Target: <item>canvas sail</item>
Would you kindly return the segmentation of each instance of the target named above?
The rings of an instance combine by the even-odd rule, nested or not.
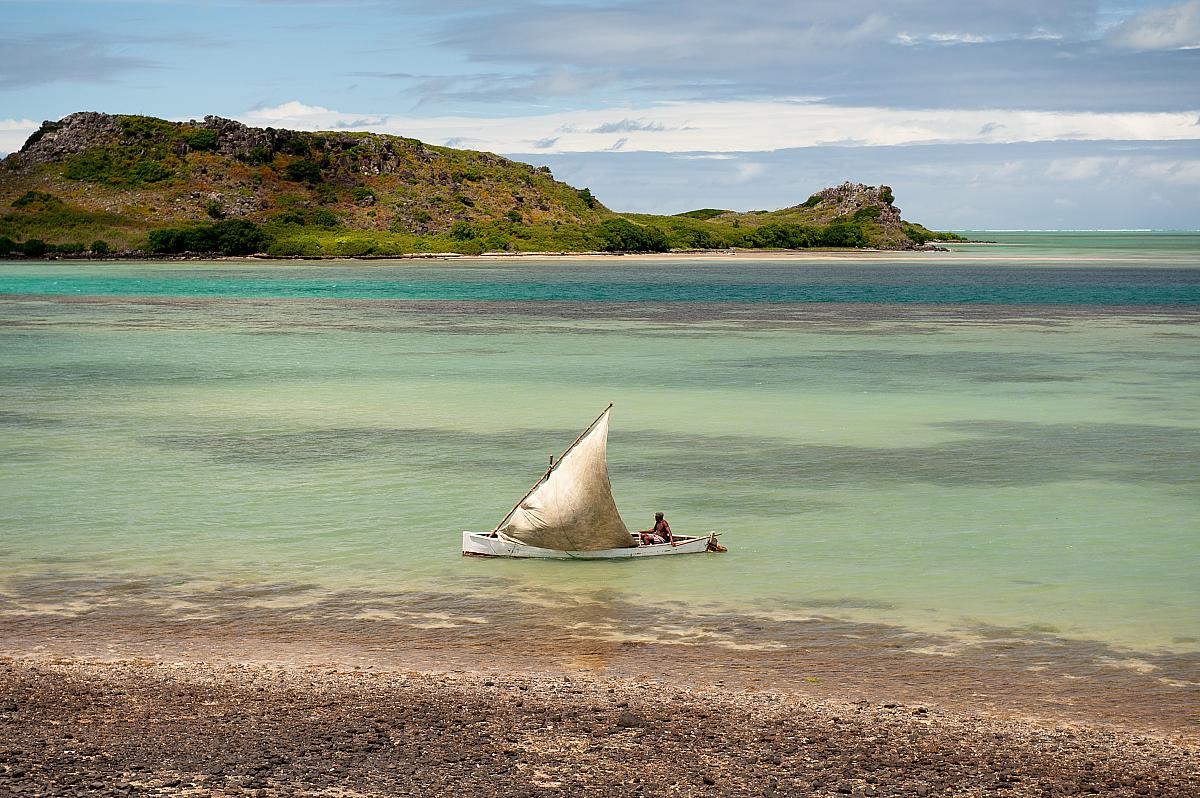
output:
[[[619,514],[612,494],[606,459],[606,450],[611,404],[573,446],[569,448],[530,492],[496,528],[495,532],[503,538],[535,547],[569,551],[588,551],[634,546],[628,531]]]

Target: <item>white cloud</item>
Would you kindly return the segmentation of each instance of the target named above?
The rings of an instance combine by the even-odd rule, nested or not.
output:
[[[672,157],[683,160],[734,160],[737,156],[726,153],[683,153],[673,155]]]
[[[41,126],[31,119],[0,119],[0,155],[17,151],[31,134]]]
[[[921,34],[916,35],[903,32],[896,35],[893,40],[898,45],[913,46],[926,43],[943,44],[978,44],[988,42],[987,38],[973,34],[952,32]]]
[[[1176,5],[1146,10],[1115,26],[1108,35],[1109,42],[1119,47],[1136,50],[1167,50],[1200,48],[1200,0],[1187,0]]]
[[[1166,159],[1126,156],[1088,156],[1076,158],[1061,158],[1050,161],[1045,167],[1044,176],[1055,183],[1073,182],[1108,183],[1129,184],[1133,182],[1147,182],[1187,187],[1200,185],[1200,160],[1190,159]]]
[[[766,172],[767,168],[765,164],[754,162],[745,162],[737,164],[734,180],[739,183],[750,181]]]
[[[1113,184],[1130,184],[1134,182],[1147,182],[1180,186],[1200,186],[1200,159],[1148,158],[1144,155],[1125,155],[1085,156],[1073,158],[1056,158],[1046,163],[1042,176],[1054,184],[1069,183]]]
[[[1176,185],[1200,187],[1200,160],[1166,160],[1139,164],[1135,170],[1137,176],[1157,183],[1168,183]]]
[[[1058,181],[1071,181],[1090,180],[1100,176],[1106,172],[1113,173],[1121,166],[1121,159],[1098,157],[1085,157],[1069,159],[1056,159],[1048,164],[1045,173],[1046,177]]]
[[[622,151],[701,153],[768,151],[833,143],[866,146],[960,143],[1000,143],[1077,140],[1200,140],[1197,111],[1105,113],[1004,110],[908,110],[873,107],[845,107],[806,101],[759,101],[663,103],[643,108],[623,107],[497,118],[453,117],[412,117],[342,112],[292,101],[275,107],[252,110],[241,117],[247,124],[309,130],[358,129],[412,136],[426,141],[471,140],[473,147],[498,152],[529,152],[534,141],[542,153],[599,152],[614,147],[613,134],[597,132],[614,119],[650,117],[656,121],[655,129],[626,131]]]

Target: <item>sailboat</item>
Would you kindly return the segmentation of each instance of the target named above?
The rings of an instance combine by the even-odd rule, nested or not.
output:
[[[612,494],[606,459],[609,420],[612,408],[611,403],[542,475],[534,485],[490,532],[463,532],[463,556],[571,559],[611,559],[725,551],[717,542],[716,531],[700,536],[675,536],[673,543],[641,544],[639,536],[629,531],[620,517]]]

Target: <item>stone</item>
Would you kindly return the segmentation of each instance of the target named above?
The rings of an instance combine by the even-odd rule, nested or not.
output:
[[[616,726],[623,728],[632,728],[645,727],[649,724],[644,717],[632,712],[624,712],[616,719]]]

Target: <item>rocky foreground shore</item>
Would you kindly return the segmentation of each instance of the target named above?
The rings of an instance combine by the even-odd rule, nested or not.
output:
[[[811,699],[726,689],[715,684],[681,688],[664,682],[460,673],[436,674],[253,665],[175,665],[135,661],[113,663],[4,659],[0,661],[0,795],[27,796],[784,796],[1183,796],[1200,796],[1200,750],[1188,739],[1165,740],[1111,729],[1057,726],[948,713],[927,707]]]

